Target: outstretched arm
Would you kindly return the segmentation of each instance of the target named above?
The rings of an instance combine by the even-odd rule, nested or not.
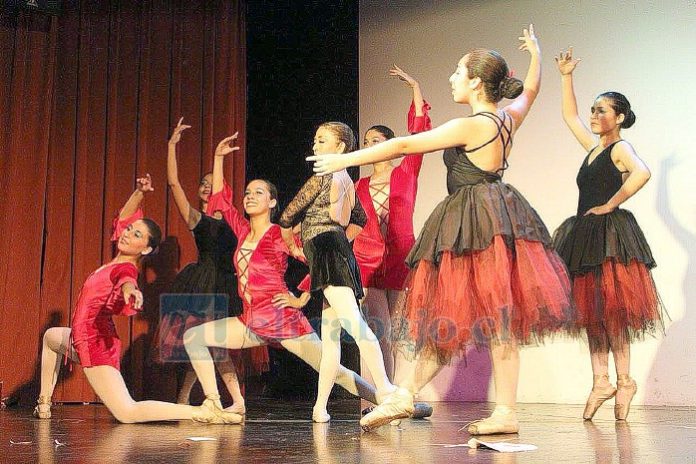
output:
[[[168,144],[167,170],[168,184],[172,193],[178,210],[181,216],[187,223],[189,229],[194,229],[200,219],[200,213],[194,208],[192,208],[179,181],[176,153],[176,146],[181,138],[181,133],[192,126],[187,125],[183,125],[183,117],[181,117],[173,132]]]
[[[621,141],[615,145],[612,151],[612,159],[618,169],[629,173],[621,188],[603,205],[592,208],[587,211],[585,215],[594,214],[599,215],[608,213],[612,211],[639,191],[651,177],[651,173],[647,167],[637,155],[631,145],[625,141]]]
[[[564,121],[573,134],[587,152],[597,144],[595,138],[592,133],[582,121],[578,114],[576,97],[574,92],[573,77],[573,73],[580,59],[573,59],[573,50],[571,46],[566,52],[562,52],[555,58],[557,66],[561,75],[562,97],[562,113]]]
[[[146,193],[154,190],[151,179],[150,174],[146,174],[146,176],[142,178],[138,178],[136,181],[136,188],[122,208],[119,214],[119,219],[126,219],[136,213],[140,206],[145,194]]]
[[[345,154],[312,155],[305,159],[314,162],[314,172],[318,175],[324,175],[344,169],[348,167],[376,163],[382,161],[394,159],[405,155],[414,154],[429,153],[452,147],[465,145],[467,141],[473,134],[471,120],[467,118],[456,118],[430,131],[403,137],[397,137],[361,150]]]
[[[535,33],[533,24],[530,24],[529,29],[523,29],[523,36],[518,38],[523,42],[519,47],[520,50],[524,50],[530,52],[530,61],[528,71],[524,81],[523,93],[503,109],[514,119],[515,128],[519,128],[528,113],[538,94],[540,89],[541,77],[541,53],[538,41]]]

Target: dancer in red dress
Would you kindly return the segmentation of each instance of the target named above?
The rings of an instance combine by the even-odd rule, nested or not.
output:
[[[354,240],[353,249],[361,274],[361,279],[366,295],[362,307],[377,328],[386,371],[390,381],[395,377],[395,358],[399,353],[392,350],[391,316],[394,308],[403,295],[403,286],[409,270],[404,261],[415,241],[413,229],[413,216],[418,185],[418,179],[423,159],[422,153],[403,158],[399,166],[394,166],[390,160],[373,164],[373,174],[356,181],[356,193],[366,213],[368,220],[364,228]],[[418,82],[395,65],[390,74],[404,81],[413,92],[413,100],[408,113],[408,131],[413,134],[432,129],[428,112],[430,107],[423,97]],[[368,129],[364,137],[363,146],[369,147],[393,138],[395,133],[386,126],[377,125]],[[405,359],[399,359],[397,363],[404,363]]]
[[[212,188],[212,173],[206,174],[201,180],[198,190],[200,210],[191,205],[179,181],[176,154],[176,147],[183,131],[191,127],[184,124],[182,117],[170,137],[167,162],[168,183],[181,217],[185,220],[195,239],[198,255],[197,261],[186,266],[178,273],[169,289],[169,294],[163,301],[169,302],[168,307],[163,307],[159,328],[159,358],[166,362],[185,362],[185,370],[177,401],[181,404],[188,404],[191,390],[197,379],[183,345],[183,334],[190,328],[211,320],[214,316],[209,313],[216,297],[225,296],[228,303],[223,317],[241,313],[242,302],[237,293],[237,281],[231,255],[236,248],[237,239],[220,212],[210,215],[205,213]],[[244,401],[237,374],[237,369],[244,370],[244,360],[240,353],[222,349],[215,349],[216,367],[236,406],[231,411],[244,412]],[[251,352],[252,371],[259,373],[268,369],[268,353],[266,347],[259,347]]]
[[[477,48],[462,58],[450,79],[454,102],[471,105],[472,116],[452,120],[433,130],[406,137],[398,137],[350,154],[311,156],[318,175],[414,153],[427,153],[444,149],[449,195],[433,210],[407,260],[411,270],[406,284],[407,299],[397,315],[402,323],[396,329],[404,342],[403,349],[411,349],[416,359],[402,383],[398,396],[387,399],[361,420],[364,429],[371,429],[404,415],[404,408],[454,354],[461,353],[471,344],[490,348],[497,403],[492,416],[468,425],[470,434],[515,433],[519,428],[516,413],[516,398],[519,369],[518,345],[535,341],[571,323],[570,283],[562,262],[551,246],[551,239],[540,217],[518,191],[501,180],[511,150],[512,138],[524,120],[539,91],[541,73],[540,50],[531,25],[523,34],[520,49],[530,52],[530,66],[524,83],[510,76],[506,62],[497,52]],[[513,102],[499,110],[496,104],[503,98],[513,98]]]
[[[565,261],[572,276],[573,296],[578,312],[578,323],[587,331],[594,381],[583,415],[589,421],[603,402],[615,396],[615,419],[624,421],[628,415],[631,401],[637,390],[636,382],[630,377],[630,342],[662,327],[662,308],[650,271],[656,265],[647,242],[632,213],[618,207],[639,191],[650,178],[650,172],[629,143],[621,138],[620,130],[633,126],[636,118],[626,97],[618,92],[607,92],[598,96],[593,105],[589,130],[578,115],[572,75],[578,62],[570,49],[556,58],[562,81],[562,107],[564,120],[576,138],[588,153],[577,175],[579,194],[577,215],[566,220],[554,234],[554,246]],[[609,382],[608,359],[610,349],[613,354],[617,377],[617,389]]]
[[[238,245],[233,257],[238,277],[238,290],[243,302],[243,311],[239,317],[231,317],[210,322],[189,329],[184,336],[185,347],[207,397],[217,397],[218,393],[210,347],[221,347],[231,349],[244,349],[272,344],[283,347],[319,371],[322,343],[300,309],[309,301],[310,295],[305,292],[298,298],[289,291],[284,279],[289,251],[281,235],[281,228],[270,220],[277,207],[277,191],[274,185],[264,180],[253,180],[247,186],[244,198],[244,211],[249,217],[249,221],[232,206],[232,189],[222,181],[224,157],[239,148],[231,145],[237,135],[222,140],[216,149],[213,174],[213,195],[209,198],[208,209],[209,214],[219,210],[238,238]],[[374,389],[355,373],[342,367],[338,374],[337,382],[347,390],[372,402],[376,402]]]
[[[128,423],[169,420],[190,419],[213,423],[220,423],[231,420],[241,420],[241,416],[217,414],[205,405],[201,407],[174,404],[157,401],[134,401],[129,394],[120,371],[121,344],[112,319],[114,315],[134,315],[142,308],[143,297],[137,285],[138,270],[142,259],[157,249],[161,239],[161,231],[155,222],[144,217],[139,207],[145,193],[152,190],[150,175],[138,180],[138,187],[126,203],[115,221],[112,239],[116,244],[118,253],[112,261],[103,265],[88,276],[81,289],[72,318],[72,328],[54,327],[45,332],[43,339],[41,374],[41,392],[33,415],[42,418],[51,418],[51,399],[64,355],[83,366],[83,371],[95,392],[118,421]]]

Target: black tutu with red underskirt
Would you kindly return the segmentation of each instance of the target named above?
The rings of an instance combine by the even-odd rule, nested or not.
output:
[[[566,219],[553,234],[553,245],[566,264],[571,275],[573,297],[578,315],[578,326],[586,329],[588,336],[603,337],[607,333],[612,339],[630,342],[663,329],[663,315],[666,315],[650,272],[656,264],[646,239],[633,214],[625,209],[616,209],[607,214],[586,214],[593,207],[606,204],[623,184],[623,173],[618,170],[611,157],[611,151],[617,142],[606,147],[589,163],[589,152],[578,173],[577,182],[580,191],[577,215]]]
[[[562,261],[551,245],[550,235],[537,213],[514,187],[502,182],[499,175],[481,170],[472,164],[463,148],[446,150],[444,157],[448,170],[448,188],[451,193],[431,213],[407,259],[407,263],[411,269],[406,282],[406,298],[394,316],[395,337],[417,353],[427,350],[446,362],[452,355],[461,354],[471,345],[480,346],[513,340],[520,344],[536,343],[545,337],[561,330],[574,331],[575,316],[571,302],[569,276]]]

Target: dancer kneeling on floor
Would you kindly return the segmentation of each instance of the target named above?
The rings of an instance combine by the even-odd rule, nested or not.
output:
[[[142,309],[143,295],[136,285],[141,261],[156,250],[161,240],[161,232],[159,227],[152,219],[144,218],[139,206],[145,194],[153,190],[150,175],[137,180],[137,187],[116,218],[112,238],[119,252],[113,260],[103,265],[89,275],[81,288],[72,319],[71,327],[53,327],[44,333],[41,364],[41,392],[33,415],[43,419],[51,417],[51,400],[64,355],[81,365],[89,383],[104,404],[119,422],[130,423],[169,420],[191,419],[220,424],[222,419],[205,408],[154,401],[134,401],[128,391],[120,371],[121,344],[112,319],[114,315],[132,316]]]

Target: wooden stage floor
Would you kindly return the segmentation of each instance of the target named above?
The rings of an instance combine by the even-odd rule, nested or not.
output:
[[[696,463],[696,408],[633,408],[628,423],[617,423],[612,419],[613,406],[605,405],[592,423],[581,421],[582,407],[578,405],[520,404],[521,431],[519,435],[485,437],[490,441],[506,440],[537,445],[537,451],[507,454],[486,450],[447,446],[467,443],[470,436],[457,430],[468,422],[488,413],[492,405],[484,403],[433,403],[435,415],[429,420],[403,421],[401,426],[386,426],[373,433],[361,433],[358,424],[358,400],[333,401],[330,408],[333,418],[330,424],[313,424],[310,419],[311,403],[254,400],[247,403],[249,413],[245,424],[240,426],[203,425],[190,422],[119,425],[102,405],[55,405],[52,420],[35,420],[28,409],[8,409],[0,412],[0,463],[196,463],[233,462],[256,463],[404,463],[545,463]],[[189,441],[187,437],[210,437],[217,441],[199,442]]]

